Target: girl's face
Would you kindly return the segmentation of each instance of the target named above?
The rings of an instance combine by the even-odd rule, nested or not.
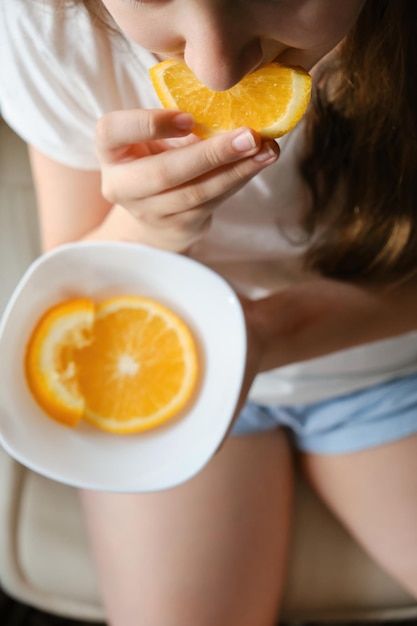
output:
[[[274,60],[288,64],[300,65],[308,70],[339,43],[347,33],[357,18],[365,0],[101,0],[125,36],[161,57],[184,59],[189,67],[206,86],[216,90],[223,90],[231,87],[253,70]]]

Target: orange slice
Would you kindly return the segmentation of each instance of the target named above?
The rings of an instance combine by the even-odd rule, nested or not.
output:
[[[207,137],[214,134],[244,126],[249,126],[258,132],[262,137],[277,138],[290,131],[300,120],[304,114],[310,99],[312,80],[310,75],[303,68],[283,66],[277,63],[272,63],[261,68],[246,76],[236,85],[226,91],[214,91],[204,86],[195,76],[183,61],[168,59],[150,68],[150,76],[157,95],[164,107],[176,109],[191,113],[195,118],[196,126],[193,132],[201,137]]]
[[[152,299],[136,296],[120,296],[96,305],[93,323],[87,340],[80,342],[77,338],[73,345],[68,346],[67,337],[54,333],[54,327],[48,323],[36,328],[28,349],[26,370],[30,387],[41,405],[50,416],[71,426],[70,420],[62,420],[62,413],[55,410],[57,404],[56,387],[53,383],[57,376],[57,370],[71,371],[74,396],[80,399],[77,409],[77,418],[82,417],[96,427],[113,433],[124,434],[147,430],[165,422],[177,414],[189,401],[196,386],[198,367],[198,361],[195,341],[189,328],[174,312]],[[39,376],[33,369],[40,360],[32,357],[42,353],[59,355],[54,362],[63,362],[59,369],[56,365],[45,372],[46,391],[41,398],[38,394],[39,386],[30,383]],[[61,305],[55,308],[55,317],[61,311],[66,314]],[[70,364],[63,360],[63,354],[71,357]],[[46,363],[52,363],[49,355]],[[44,317],[49,320],[51,312]]]
[[[34,330],[28,344],[26,354],[26,376],[29,387],[39,404],[45,412],[59,422],[71,426],[76,426],[83,414],[85,404],[84,399],[80,394],[76,375],[75,352],[91,340],[91,333],[94,322],[94,305],[92,300],[81,298],[60,303],[48,310],[40,320]]]
[[[79,388],[86,401],[85,418],[91,423],[105,430],[121,433],[136,432],[154,427],[172,417],[188,402],[195,387],[197,371],[197,354],[194,340],[189,329],[183,321],[169,309],[148,298],[128,296],[115,298],[98,305],[94,330],[94,341],[78,353],[77,360]]]

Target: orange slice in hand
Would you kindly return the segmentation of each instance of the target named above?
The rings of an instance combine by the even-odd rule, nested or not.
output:
[[[258,132],[262,137],[277,138],[290,131],[300,120],[304,114],[310,99],[312,80],[310,75],[303,68],[283,66],[277,63],[272,63],[261,68],[246,76],[236,85],[226,91],[215,91],[203,86],[183,61],[168,59],[150,68],[150,76],[158,97],[165,108],[178,109],[193,114],[197,126],[192,131],[201,137],[207,137],[214,134],[244,126],[249,126]]]
[[[80,415],[94,426],[107,431],[121,434],[138,432],[155,427],[176,415],[190,399],[196,384],[198,369],[197,351],[192,333],[185,323],[172,311],[154,300],[135,296],[123,296],[114,298],[97,305],[87,341],[76,342],[69,347],[52,328],[50,333],[43,331],[39,337],[39,326],[36,328],[27,353],[26,368],[29,384],[39,403],[51,417],[69,425],[75,424]],[[54,360],[63,363],[61,369],[71,370],[74,395],[81,400],[73,424],[55,409],[57,403],[56,388],[52,382],[57,376],[57,367],[50,368],[45,393],[40,398],[38,392],[39,386],[32,382],[39,374],[31,368],[38,365],[39,359],[32,356],[45,351],[45,342],[49,351],[59,356]],[[71,356],[70,365],[63,361],[63,354]],[[64,304],[54,308],[56,313]]]

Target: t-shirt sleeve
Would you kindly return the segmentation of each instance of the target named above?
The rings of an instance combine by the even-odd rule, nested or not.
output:
[[[111,68],[111,63],[103,63],[103,55],[110,54],[84,12],[74,9],[65,17],[63,10],[43,0],[0,0],[0,107],[1,115],[23,140],[57,161],[72,167],[82,169],[98,169],[98,164],[95,154],[94,136],[97,120],[106,110],[106,98],[101,97],[104,105],[100,105],[100,91],[111,82],[111,75],[103,78],[102,67]],[[109,110],[118,103],[107,102]]]

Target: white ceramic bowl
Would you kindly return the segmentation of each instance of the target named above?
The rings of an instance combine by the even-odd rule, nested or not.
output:
[[[31,265],[17,286],[5,311],[0,326],[0,442],[9,454],[22,464],[47,477],[77,487],[118,492],[145,492],[169,488],[184,482],[200,471],[213,455],[226,434],[235,411],[242,383],[246,353],[246,336],[244,318],[238,298],[225,280],[203,265],[183,256],[161,251],[141,245],[123,243],[93,242],[65,245],[41,257]],[[84,295],[99,301],[111,295],[134,294],[152,297],[169,306],[187,321],[198,340],[203,370],[197,396],[185,414],[161,427],[144,433],[132,435],[113,435],[94,428],[84,423],[71,430],[55,422],[44,414],[29,392],[24,375],[24,355],[28,339],[36,321],[50,305],[68,298]]]

